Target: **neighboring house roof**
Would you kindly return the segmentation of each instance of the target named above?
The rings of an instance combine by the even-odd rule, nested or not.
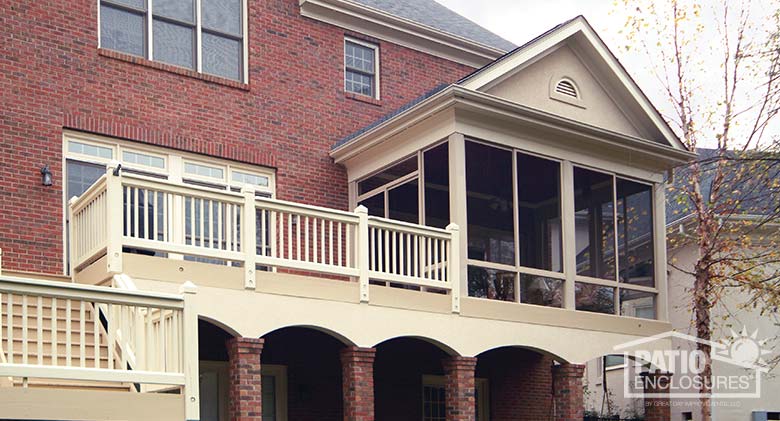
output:
[[[349,0],[355,3],[374,8],[418,23],[492,47],[505,51],[514,49],[515,45],[472,21],[464,17],[433,0]]]
[[[752,152],[727,152],[726,157],[727,161],[723,166],[725,181],[721,191],[721,205],[730,201],[735,204],[727,209],[724,216],[734,216],[738,217],[753,216],[763,217],[780,213],[780,158],[770,153]],[[691,180],[690,174],[691,170],[690,166],[676,168],[667,198],[666,209],[666,224],[675,224],[694,214],[693,206],[686,192],[686,188]],[[718,149],[697,149],[698,158],[702,171],[700,184],[703,197],[707,200],[710,196],[718,164]]]

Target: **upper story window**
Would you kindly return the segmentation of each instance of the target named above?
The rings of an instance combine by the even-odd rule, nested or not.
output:
[[[144,0],[100,0],[100,34],[99,39],[100,47],[118,51],[201,72],[240,81],[245,80],[245,0]]]
[[[378,99],[379,97],[379,62],[378,45],[372,44],[348,38],[345,41],[345,91]]]

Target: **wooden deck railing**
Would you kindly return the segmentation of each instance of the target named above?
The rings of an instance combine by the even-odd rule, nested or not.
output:
[[[191,301],[196,291],[193,284],[183,284],[180,295],[140,292],[123,289],[6,277],[0,276],[0,377],[52,379],[146,385],[183,386],[187,402],[197,403],[198,395],[197,361],[197,321],[197,313]]]
[[[453,296],[453,311],[459,311],[459,255],[457,226],[451,225],[445,230],[368,216],[364,206],[350,212],[278,200],[258,197],[250,187],[239,192],[221,191],[130,174],[114,175],[114,167],[109,166],[106,173],[82,197],[71,199],[71,266],[76,273],[105,254],[109,272],[122,273],[122,251],[130,249],[173,259],[192,258],[202,261],[244,267],[246,288],[256,288],[256,270],[288,270],[350,278],[360,283],[360,301],[369,302],[369,281],[376,280],[447,292]]]

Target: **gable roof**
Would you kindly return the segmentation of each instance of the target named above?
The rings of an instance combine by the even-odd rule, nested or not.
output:
[[[580,15],[555,27],[462,79],[457,83],[468,89],[483,90],[497,83],[535,61],[562,43],[575,38],[579,42],[577,50],[593,58],[596,64],[610,70],[604,73],[607,78],[613,79],[614,84],[621,87],[633,106],[647,116],[666,142],[675,149],[687,150],[675,133],[615,56],[584,17]]]
[[[349,0],[355,3],[374,8],[421,24],[489,46],[505,51],[514,49],[515,45],[454,11],[433,0]]]

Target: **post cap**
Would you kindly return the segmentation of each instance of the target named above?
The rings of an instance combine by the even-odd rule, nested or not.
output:
[[[355,212],[356,213],[362,213],[366,214],[368,213],[368,209],[364,205],[360,205],[356,207]]]
[[[250,193],[253,195],[255,194],[255,190],[256,191],[254,186],[249,184],[244,184],[241,189],[241,193],[247,194],[245,193]]]
[[[451,223],[444,228],[448,231],[459,231],[459,225],[455,223]]]
[[[190,281],[187,281],[180,285],[179,289],[179,293],[182,294],[197,294],[198,290],[198,288],[195,284]]]

